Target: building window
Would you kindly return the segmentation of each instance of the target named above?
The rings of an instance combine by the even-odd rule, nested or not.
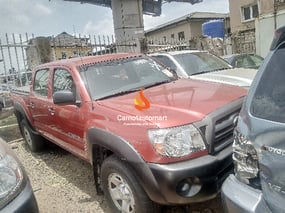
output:
[[[171,39],[174,39],[174,34],[171,34]]]
[[[258,9],[258,5],[256,4],[257,5],[253,5],[252,8],[252,12],[253,18],[259,17],[258,16],[259,14]]]
[[[185,38],[184,31],[180,32],[178,34],[178,39],[180,40],[184,40]]]
[[[66,59],[67,57],[67,56],[66,52],[61,52],[61,59]]]
[[[242,12],[242,17],[243,21],[246,21],[251,20],[257,17],[258,17],[259,13],[258,10],[258,6],[256,3],[255,5],[247,6],[248,7],[243,7],[241,8]]]

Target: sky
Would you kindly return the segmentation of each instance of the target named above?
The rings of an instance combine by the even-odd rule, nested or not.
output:
[[[60,0],[0,0],[1,10],[0,16],[1,36],[2,38],[4,33],[12,34],[10,33],[21,34],[26,33],[35,35],[36,36],[56,36],[62,32],[66,32],[73,35],[75,34],[86,35],[113,35],[113,20],[111,8],[97,6],[90,4],[82,4],[78,2],[71,2]],[[229,12],[228,0],[202,0],[204,2],[192,5],[189,3],[177,3],[173,2],[163,4],[161,17],[153,17],[148,15],[144,15],[144,29],[147,30],[169,21],[190,13],[199,11],[210,12],[216,12],[225,13]]]
[[[1,44],[14,43],[14,38],[16,43],[26,43],[27,38],[42,36],[56,36],[62,32],[66,32],[72,35],[91,37],[94,41],[95,36],[99,40],[103,36],[109,36],[111,42],[112,42],[114,37],[111,38],[110,35],[114,35],[112,10],[110,8],[89,4],[82,4],[78,2],[74,2],[59,0],[0,0],[1,9],[0,16],[0,40]],[[172,2],[163,4],[161,16],[155,17],[144,14],[144,29],[148,30],[172,20],[197,11],[210,12],[228,13],[229,9],[228,0],[203,0],[203,2],[196,4]],[[24,61],[25,59],[23,48],[4,47],[0,52],[0,75],[4,73],[8,73],[10,69],[24,70],[26,66]]]

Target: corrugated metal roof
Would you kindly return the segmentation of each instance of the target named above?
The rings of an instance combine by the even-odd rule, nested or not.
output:
[[[148,33],[160,30],[161,29],[168,27],[172,25],[179,24],[177,23],[188,21],[192,21],[204,19],[224,19],[229,17],[229,14],[227,13],[221,13],[203,12],[193,12],[195,13],[188,14],[179,18],[173,20],[158,26],[145,31]]]

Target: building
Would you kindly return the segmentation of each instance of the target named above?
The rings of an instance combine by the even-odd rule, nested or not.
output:
[[[230,20],[232,44],[234,53],[256,53],[262,56],[266,55],[269,49],[270,44],[272,40],[274,29],[284,24],[285,15],[284,8],[285,10],[284,0],[229,0]]]
[[[50,40],[50,45],[52,49],[53,58],[59,60],[59,59],[63,59],[81,56],[85,56],[91,53],[92,51],[91,45],[89,42],[89,38],[84,38],[73,36],[65,32],[63,32],[55,37],[51,37]]]
[[[195,12],[188,15],[183,16],[179,18],[166,23],[149,30],[145,30],[145,34],[148,41],[153,40],[159,39],[162,43],[172,41],[185,41],[191,48],[193,39],[200,37],[203,33],[202,32],[202,25],[207,22],[213,20],[223,20],[224,24],[223,25],[223,30],[225,35],[230,31],[229,18],[229,14],[217,13],[199,12]]]
[[[257,0],[229,0],[230,22],[231,27],[231,31],[232,49],[233,53],[256,53],[255,34],[255,20],[259,15],[259,5]]]
[[[88,55],[92,54],[92,46],[89,41],[89,38],[82,38],[70,35],[66,31],[54,37],[37,37],[29,40],[28,45],[26,49],[27,60],[28,68],[31,69],[35,66],[40,64],[45,63],[56,60]]]
[[[256,53],[262,56],[266,56],[269,50],[274,34],[274,30],[283,25],[285,25],[285,1],[283,0],[259,0],[258,3],[260,9],[260,13],[255,25],[256,29]]]

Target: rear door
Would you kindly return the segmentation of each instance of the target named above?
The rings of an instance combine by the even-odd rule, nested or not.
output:
[[[44,69],[40,69],[35,72],[34,82],[31,95],[30,94],[29,106],[32,116],[34,123],[34,127],[41,133],[45,135],[49,130],[50,123],[48,107],[52,100],[50,97],[49,86],[50,72],[49,68],[42,68]]]

